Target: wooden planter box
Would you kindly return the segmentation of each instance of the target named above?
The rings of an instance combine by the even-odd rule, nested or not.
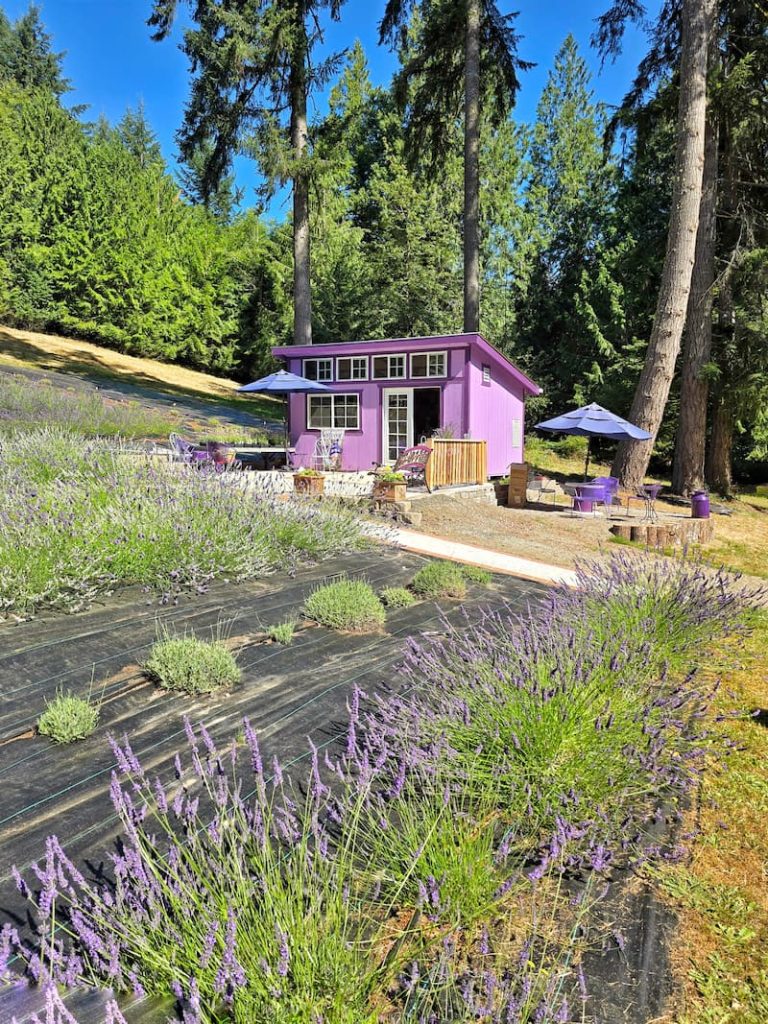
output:
[[[324,492],[324,484],[325,480],[324,476],[304,476],[294,475],[293,480],[295,493],[306,496],[321,496]]]
[[[407,485],[405,481],[397,482],[390,482],[382,481],[380,482],[375,482],[373,494],[376,499],[394,502],[406,500],[406,491]]]

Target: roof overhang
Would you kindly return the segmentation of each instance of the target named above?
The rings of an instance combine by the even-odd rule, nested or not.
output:
[[[525,393],[536,396],[542,393],[542,389],[525,374],[510,360],[493,346],[480,333],[463,333],[459,334],[408,338],[395,338],[296,346],[292,345],[278,346],[272,349],[273,355],[278,358],[336,357],[352,350],[358,353],[372,355],[390,353],[394,350],[421,351],[456,349],[475,347],[492,363],[511,375],[521,386]]]

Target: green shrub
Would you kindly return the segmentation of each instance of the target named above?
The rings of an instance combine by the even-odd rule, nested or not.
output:
[[[278,643],[284,645],[289,645],[293,639],[295,631],[295,623],[289,620],[272,626],[268,629],[267,634],[269,638]]]
[[[49,737],[57,743],[67,743],[86,738],[94,732],[99,720],[99,708],[89,700],[75,696],[70,692],[58,692],[55,698],[46,704],[46,709],[38,719],[37,726],[39,734]]]
[[[192,635],[174,637],[167,634],[152,647],[149,657],[143,666],[147,674],[163,688],[193,694],[203,694],[212,692],[221,687],[234,685],[241,678],[241,672],[233,655],[222,640],[204,641]]]
[[[383,589],[380,595],[381,599],[387,608],[406,608],[412,606],[416,601],[414,595],[407,589],[403,587],[391,587]]]
[[[485,586],[489,585],[492,581],[492,574],[488,571],[480,567],[469,565],[464,565],[460,568],[465,579],[473,583]]]
[[[321,587],[310,594],[306,602],[306,612],[308,616],[318,622],[331,628],[353,632],[372,632],[382,627],[385,621],[385,611],[384,606],[369,584],[362,581],[342,580]]]
[[[431,562],[418,571],[412,581],[412,588],[416,593],[429,598],[448,597],[463,598],[466,594],[466,581],[461,567],[455,563],[445,562]]]

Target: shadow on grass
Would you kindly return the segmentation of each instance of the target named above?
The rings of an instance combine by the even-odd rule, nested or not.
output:
[[[61,375],[87,381],[101,388],[105,386],[130,398],[161,398],[194,403],[200,406],[202,411],[213,411],[217,408],[226,408],[244,416],[251,416],[271,421],[281,421],[283,414],[282,402],[262,396],[245,397],[208,394],[204,391],[159,380],[138,370],[121,369],[110,365],[107,353],[103,358],[88,349],[79,349],[70,355],[59,355],[47,352],[33,344],[12,336],[0,327],[0,356],[6,355],[22,363],[30,370]],[[9,364],[9,370],[21,370],[24,368]],[[74,345],[78,340],[72,339]]]

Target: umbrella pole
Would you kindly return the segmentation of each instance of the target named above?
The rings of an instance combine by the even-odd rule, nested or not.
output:
[[[287,393],[285,397],[284,428],[286,470],[290,469],[289,454],[289,421],[288,423],[290,404],[290,397]]]
[[[589,436],[587,439],[586,457],[584,475],[585,482],[587,482],[588,476],[588,472],[590,457],[591,438]]]

